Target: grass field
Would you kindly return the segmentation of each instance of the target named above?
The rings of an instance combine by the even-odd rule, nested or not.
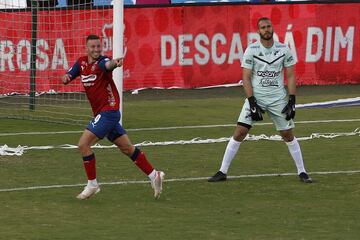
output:
[[[264,140],[244,142],[229,171],[229,176],[241,176],[221,183],[209,183],[204,179],[214,174],[219,168],[226,143],[198,144],[141,147],[150,160],[159,169],[164,170],[169,181],[164,183],[164,192],[159,200],[154,200],[149,183],[110,184],[121,181],[141,181],[147,179],[128,158],[122,155],[115,149],[96,149],[98,180],[103,183],[101,193],[86,201],[79,201],[74,197],[82,190],[82,186],[53,187],[56,185],[71,185],[85,183],[85,176],[82,166],[82,161],[76,149],[28,150],[23,156],[0,156],[0,239],[8,240],[27,239],[175,239],[360,239],[360,172],[346,173],[360,170],[360,146],[359,135],[329,139],[321,138],[300,142],[307,170],[311,173],[315,183],[306,185],[300,182],[296,175],[270,176],[253,176],[259,174],[272,174],[295,173],[295,166],[284,143]],[[182,140],[228,137],[232,135],[234,127],[185,128],[135,131],[131,129],[142,128],[231,124],[236,122],[244,96],[241,87],[203,90],[146,90],[137,95],[125,94],[123,122],[133,143]],[[20,145],[33,146],[76,144],[84,126],[79,126],[24,120],[0,119],[0,146],[7,145],[13,147]],[[312,133],[332,133],[351,132],[360,127],[360,107],[355,107],[299,109],[296,114],[296,125],[295,132],[298,137],[308,136]],[[360,96],[360,85],[347,86],[303,87],[298,88],[297,103],[308,103]],[[258,135],[263,133],[269,136],[277,134],[273,125],[259,125],[251,129],[251,134]],[[77,131],[73,133],[53,134],[7,135],[3,133],[54,132],[60,131]],[[325,122],[317,122],[321,120],[351,120],[355,121]],[[16,188],[36,187],[34,189],[16,190]],[[51,186],[40,190],[35,186]],[[268,123],[269,119],[266,115],[263,123]],[[101,145],[111,145],[104,140]]]

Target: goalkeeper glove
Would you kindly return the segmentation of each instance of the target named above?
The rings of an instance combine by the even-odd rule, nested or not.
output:
[[[256,121],[260,121],[264,119],[263,118],[262,114],[266,112],[265,111],[259,107],[254,96],[252,96],[248,98],[249,103],[250,107],[250,115],[252,119],[252,120]]]
[[[294,118],[295,116],[295,95],[289,95],[289,100],[286,106],[283,108],[282,113],[284,113],[286,116],[286,120],[288,120],[289,122],[289,120]]]

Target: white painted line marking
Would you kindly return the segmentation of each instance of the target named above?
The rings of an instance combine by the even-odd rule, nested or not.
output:
[[[25,191],[29,190],[48,189],[61,188],[80,187],[85,186],[85,183],[77,183],[79,184],[57,185],[40,186],[24,187],[4,189],[0,189],[0,192],[6,192]],[[253,178],[264,177],[287,176],[296,176],[296,173],[271,173],[269,174],[256,174],[246,175],[232,176],[228,176],[228,179]],[[139,180],[122,180],[124,181],[108,182],[104,182],[99,185],[118,185],[135,184],[139,184],[150,183],[149,181]],[[347,171],[336,171],[314,172],[309,172],[309,175],[318,175],[341,174],[356,174],[360,173],[360,170],[351,170]],[[165,179],[164,182],[176,182],[195,181],[199,181],[206,180],[210,177],[191,177],[189,178],[183,178]]]
[[[141,131],[167,130],[186,129],[206,128],[227,127],[234,127],[236,126],[235,122],[234,124],[226,124],[204,125],[196,125],[182,126],[164,127],[142,128],[127,129],[128,132]],[[5,136],[31,135],[38,135],[59,134],[68,134],[81,133],[84,131],[59,131],[55,132],[29,132],[7,133],[0,133],[0,137]],[[304,124],[323,123],[344,122],[360,122],[360,119],[341,119],[335,120],[337,119],[333,120],[323,120],[301,121],[297,121],[294,123],[299,124]],[[256,123],[253,125],[260,126],[269,125],[273,125],[273,123],[271,122],[267,122],[263,123]]]

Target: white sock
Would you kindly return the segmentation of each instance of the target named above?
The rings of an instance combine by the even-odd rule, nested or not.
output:
[[[157,172],[155,169],[147,176],[151,179],[149,180],[154,180],[156,176],[156,172]]]
[[[233,137],[231,137],[230,141],[229,141],[224,154],[220,170],[222,173],[227,174],[229,168],[232,161],[239,149],[241,142],[236,141]]]
[[[88,181],[87,185],[93,187],[97,187],[98,185],[97,180],[95,179],[91,180],[88,180]]]
[[[294,137],[293,141],[289,142],[286,142],[287,145],[290,153],[296,165],[298,174],[299,174],[302,172],[306,172],[304,165],[301,151],[300,146],[296,138]]]

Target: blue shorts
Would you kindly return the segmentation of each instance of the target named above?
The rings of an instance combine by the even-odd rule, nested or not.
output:
[[[86,129],[87,129],[96,135],[99,139],[103,139],[106,135],[108,139],[108,140],[112,142],[117,138],[127,133],[126,132],[125,130],[119,122],[121,116],[120,111],[111,110],[109,111],[105,111],[101,112],[94,118],[90,121]]]

